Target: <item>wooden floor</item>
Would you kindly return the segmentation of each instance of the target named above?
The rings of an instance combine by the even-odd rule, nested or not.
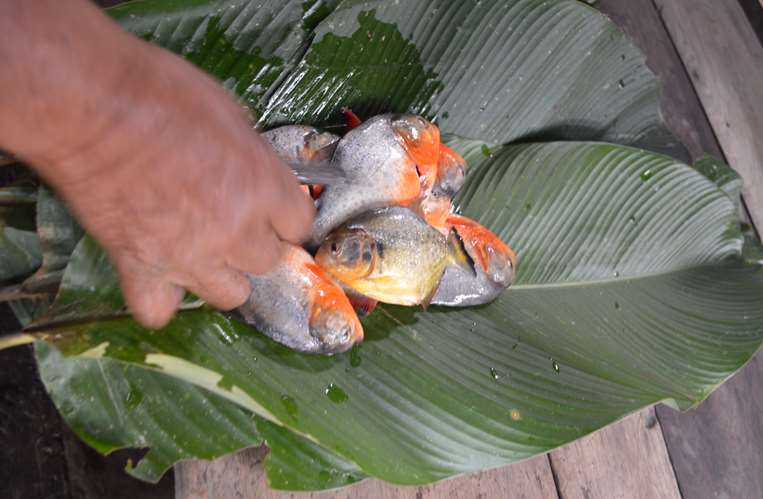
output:
[[[268,490],[262,466],[263,449],[253,449],[212,462],[187,462],[176,466],[174,478],[175,497],[179,499],[204,498],[416,498],[476,498],[763,498],[763,354],[759,356],[695,410],[681,414],[662,406],[647,409],[605,429],[544,456],[521,463],[422,487],[395,487],[373,479],[342,490],[311,494],[285,494]],[[648,64],[663,82],[663,108],[666,119],[695,157],[705,152],[726,158],[745,179],[746,216],[763,230],[763,47],[753,27],[763,28],[763,9],[757,0],[599,0],[596,5],[627,32],[646,54]],[[150,487],[121,473],[124,458],[102,458],[83,445],[63,426],[38,381],[33,380],[34,367],[28,349],[0,353],[0,498],[172,498],[173,476],[166,477],[158,487]],[[9,328],[0,309],[0,331]]]

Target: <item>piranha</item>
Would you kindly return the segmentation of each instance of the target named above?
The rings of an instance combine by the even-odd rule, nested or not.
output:
[[[460,266],[467,272],[473,272],[473,263],[455,234],[447,238],[409,209],[401,207],[389,207],[364,214],[346,223],[330,234],[320,246],[315,258],[317,263],[339,281],[361,295],[381,302],[404,305],[427,305],[435,290],[446,267],[451,263]]]
[[[313,227],[312,244],[318,246],[329,232],[347,220],[364,212],[388,206],[407,206],[419,199],[423,183],[434,182],[436,178],[436,167],[439,156],[439,131],[436,126],[418,116],[406,114],[384,114],[372,118],[359,124],[348,132],[337,145],[331,164],[345,174],[345,182],[326,186],[320,199],[319,208]]]
[[[269,130],[261,135],[271,146],[278,156],[287,161],[298,161],[307,165],[322,165],[331,160],[335,149],[341,137],[328,132],[323,132],[313,127],[301,125],[287,125]],[[302,186],[305,192],[315,198],[319,197],[324,187],[317,185]]]
[[[464,185],[467,164],[463,157],[446,145],[440,143],[438,163],[437,176],[433,189],[444,196],[453,197],[460,189]]]
[[[488,303],[494,300],[512,283],[516,264],[516,254],[496,235],[475,221],[459,215],[450,215],[445,222],[448,229],[457,233],[468,255],[474,263],[474,272],[467,272],[457,265],[450,265],[446,268],[435,294],[430,303],[451,306],[470,306]]]
[[[246,303],[235,310],[245,321],[276,341],[296,351],[311,353],[331,354],[345,351],[363,339],[363,330],[355,311],[341,288],[320,268],[309,254],[300,247],[289,245],[274,269],[264,275],[248,275],[253,290]]]
[[[422,185],[422,194],[416,206],[417,212],[431,225],[446,235],[450,229],[447,225],[446,220],[451,210],[451,201],[463,184],[465,179],[466,162],[460,155],[444,144],[440,144],[436,175],[433,183],[426,188]]]

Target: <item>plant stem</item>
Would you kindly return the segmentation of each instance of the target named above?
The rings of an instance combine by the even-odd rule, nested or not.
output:
[[[0,350],[11,348],[17,346],[33,343],[36,339],[35,337],[29,334],[17,333],[6,336],[0,338]]]
[[[0,288],[0,303],[24,299],[31,299],[35,300],[47,297],[48,295],[44,293],[35,293],[24,291],[21,287],[21,285],[16,285],[14,286],[9,286],[4,288]]]

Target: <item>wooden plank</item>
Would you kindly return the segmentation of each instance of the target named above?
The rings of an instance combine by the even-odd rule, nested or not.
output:
[[[763,126],[763,49],[742,8],[736,0],[654,0],[666,27],[685,65],[728,162],[738,171],[745,181],[744,197],[756,227],[763,228]]]
[[[427,499],[449,498],[460,499],[512,497],[516,499],[556,499],[557,495],[547,456],[540,456],[524,462],[509,466],[456,478],[421,487],[391,485],[379,480],[369,479],[342,489],[309,493],[293,493],[273,491],[268,488],[262,461],[267,451],[263,448],[248,450],[210,462],[202,461],[186,461],[175,466],[176,499],[230,499],[237,498],[282,499],[297,497],[301,499],[350,499],[359,498],[392,499],[404,498]]]
[[[560,497],[608,498],[613,497],[680,497],[678,483],[672,469],[666,444],[659,423],[646,428],[646,422],[653,419],[654,409],[647,409],[588,437],[550,453]],[[662,82],[662,99],[663,113],[669,126],[686,146],[694,159],[705,153],[721,155],[712,130],[677,53],[656,9],[650,0],[599,0],[597,7],[623,29],[647,57],[647,64]]]
[[[754,30],[763,45],[763,0],[739,0],[739,1],[747,16]]]
[[[763,356],[758,354],[753,361],[695,409],[685,413],[680,413],[664,406],[659,407],[657,412],[682,494],[687,498],[702,497],[725,498],[763,498],[763,401]]]
[[[600,498],[680,499],[681,495],[673,472],[659,423],[655,417],[653,408],[649,408],[593,434],[554,451],[551,455],[551,464],[555,474],[560,497],[593,499]]]
[[[739,4],[732,0],[654,0],[687,68],[728,161],[745,179],[744,197],[753,220],[759,231],[763,226],[763,140],[763,50]],[[763,383],[763,359],[759,352],[753,361],[697,408],[686,413],[679,413],[660,406],[657,411],[681,491],[687,497],[763,497],[763,420],[759,417],[763,410],[763,396],[759,388]]]
[[[610,17],[617,25],[621,27],[646,56],[648,65],[662,83],[662,96],[661,103],[664,117],[671,129],[688,149],[693,159],[706,153],[721,157],[721,151],[695,92],[670,37],[662,23],[661,19],[651,0],[599,0],[595,7]]]

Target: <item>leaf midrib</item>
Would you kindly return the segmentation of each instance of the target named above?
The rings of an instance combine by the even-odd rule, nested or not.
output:
[[[641,274],[620,276],[611,278],[595,279],[584,281],[577,281],[546,283],[532,284],[522,284],[512,285],[506,292],[541,289],[559,289],[579,287],[587,287],[606,286],[616,283],[637,281],[668,276],[684,272],[719,267],[727,261],[731,262],[733,258],[739,259],[743,264],[744,262],[740,251],[732,256],[725,256],[724,260],[720,260],[712,262],[707,262],[697,265],[687,265],[663,271],[649,272]]]

